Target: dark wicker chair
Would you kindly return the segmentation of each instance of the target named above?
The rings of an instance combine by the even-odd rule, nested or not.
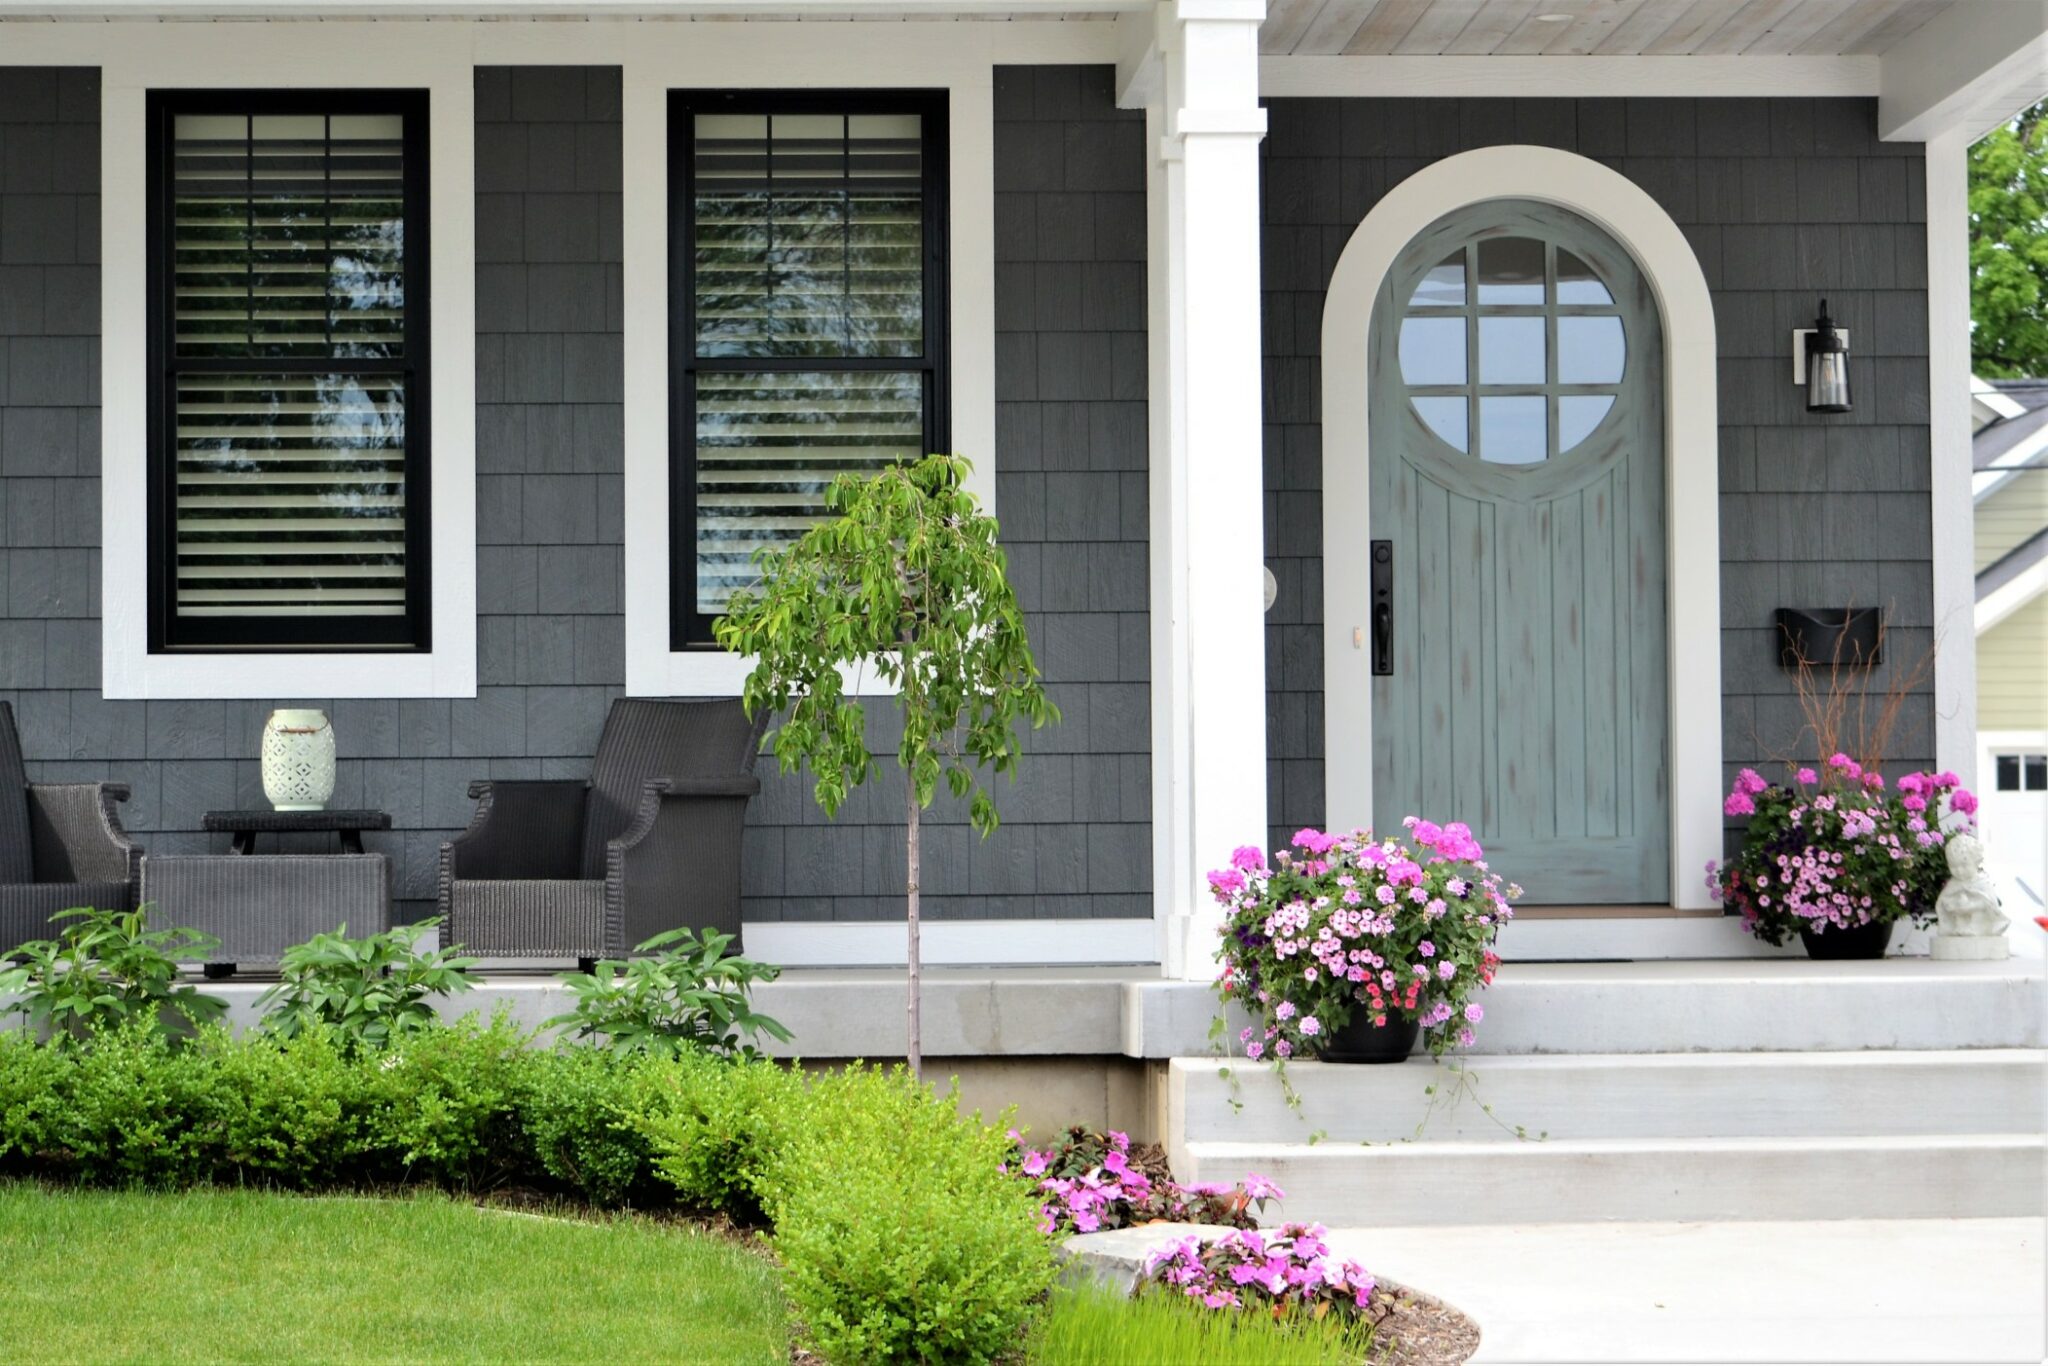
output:
[[[472,783],[469,794],[479,802],[469,828],[441,846],[439,897],[444,939],[484,958],[618,959],[655,934],[680,927],[740,933],[740,835],[746,806],[761,784],[751,773],[763,726],[749,721],[737,700],[683,702],[619,698],[606,719],[589,780],[491,780]]]
[[[55,937],[62,926],[50,923],[56,913],[78,907],[125,910],[135,906],[141,851],[129,840],[118,819],[116,804],[130,796],[126,785],[109,783],[29,784],[11,706],[0,701],[0,955],[27,941]]]

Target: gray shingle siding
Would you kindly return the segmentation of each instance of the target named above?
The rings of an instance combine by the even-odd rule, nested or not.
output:
[[[439,841],[469,819],[466,784],[475,777],[583,776],[609,701],[622,692],[622,260],[619,73],[615,68],[517,68],[476,72],[478,695],[475,699],[108,702],[100,697],[97,73],[85,70],[0,70],[0,695],[14,701],[35,776],[48,780],[113,778],[135,787],[123,817],[149,850],[180,852],[225,845],[196,829],[206,808],[262,804],[256,737],[275,705],[325,706],[341,743],[335,803],[389,809],[396,828],[365,843],[391,855],[405,912],[429,910]],[[1143,117],[1114,110],[1108,67],[998,70],[999,506],[1018,593],[1065,725],[1033,737],[1020,781],[996,785],[1005,823],[986,843],[973,837],[956,805],[942,801],[925,829],[926,908],[935,916],[1144,916],[1150,913]],[[810,799],[810,780],[767,773],[746,834],[748,917],[866,920],[899,916],[904,880],[892,706],[875,707],[874,741],[886,771],[828,824]]]
[[[1267,553],[1281,590],[1267,624],[1269,795],[1274,840],[1324,817],[1321,570],[1320,328],[1323,291],[1351,232],[1389,188],[1429,163],[1476,146],[1520,142],[1574,150],[1619,170],[1658,200],[1694,245],[1714,298],[1719,365],[1724,761],[1775,772],[1776,756],[1799,753],[1801,724],[1790,677],[1777,666],[1772,611],[1779,606],[1889,605],[1890,659],[1910,666],[1932,647],[1923,156],[1920,144],[1879,142],[1874,99],[1494,100],[1284,99],[1272,101],[1264,146],[1264,390]],[[1856,411],[1839,418],[1807,414],[1786,362],[1792,329],[1810,325],[1822,294],[1852,336]],[[1892,746],[1891,768],[1931,763],[1933,715],[1930,680],[1921,681]]]

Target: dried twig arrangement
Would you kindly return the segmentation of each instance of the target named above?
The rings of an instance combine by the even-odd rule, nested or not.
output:
[[[1931,675],[1935,658],[1932,646],[1906,666],[1893,655],[1884,687],[1873,696],[1869,668],[1859,647],[1844,655],[1845,634],[1837,636],[1829,658],[1822,664],[1807,657],[1802,645],[1795,644],[1798,662],[1792,676],[1805,727],[1801,740],[1811,734],[1820,760],[1838,753],[1847,754],[1866,770],[1879,770],[1888,754],[1907,701]],[[1885,659],[1886,614],[1880,614],[1873,658]],[[1800,755],[1773,755],[1790,766],[1798,766]]]

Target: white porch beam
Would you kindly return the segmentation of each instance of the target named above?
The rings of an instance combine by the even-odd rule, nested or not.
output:
[[[1949,8],[1887,52],[1882,59],[1882,85],[1879,115],[1879,134],[1887,140],[1928,141],[1949,132],[1960,133],[1966,145],[2048,92],[2048,0],[1972,0]]]
[[[1258,145],[1266,123],[1258,102],[1257,35],[1265,0],[1163,0],[1152,14],[1161,80],[1148,117],[1155,161],[1150,182],[1158,201],[1149,217],[1152,288],[1152,599],[1154,726],[1155,897],[1167,973],[1199,980],[1211,976],[1221,912],[1209,895],[1205,874],[1240,844],[1267,842],[1260,356]]]
[[[1930,495],[1933,620],[1935,639],[1935,756],[1938,767],[1955,771],[1967,787],[1975,788],[1977,684],[1970,344],[1971,323],[1967,191],[1967,150],[1974,135],[1956,127],[1926,143],[1926,214],[1930,408]]]
[[[1880,59],[1868,56],[1432,56],[1265,56],[1260,61],[1261,90],[1267,97],[1586,97],[1871,96],[1880,93]]]

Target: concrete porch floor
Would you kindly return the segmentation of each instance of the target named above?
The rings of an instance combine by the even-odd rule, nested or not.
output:
[[[1332,1247],[1377,1272],[1441,1296],[1477,1318],[1484,1336],[1475,1363],[1824,1362],[2038,1362],[2044,1358],[2044,1220],[2032,1218],[1792,1222],[1567,1224],[1332,1230]]]

